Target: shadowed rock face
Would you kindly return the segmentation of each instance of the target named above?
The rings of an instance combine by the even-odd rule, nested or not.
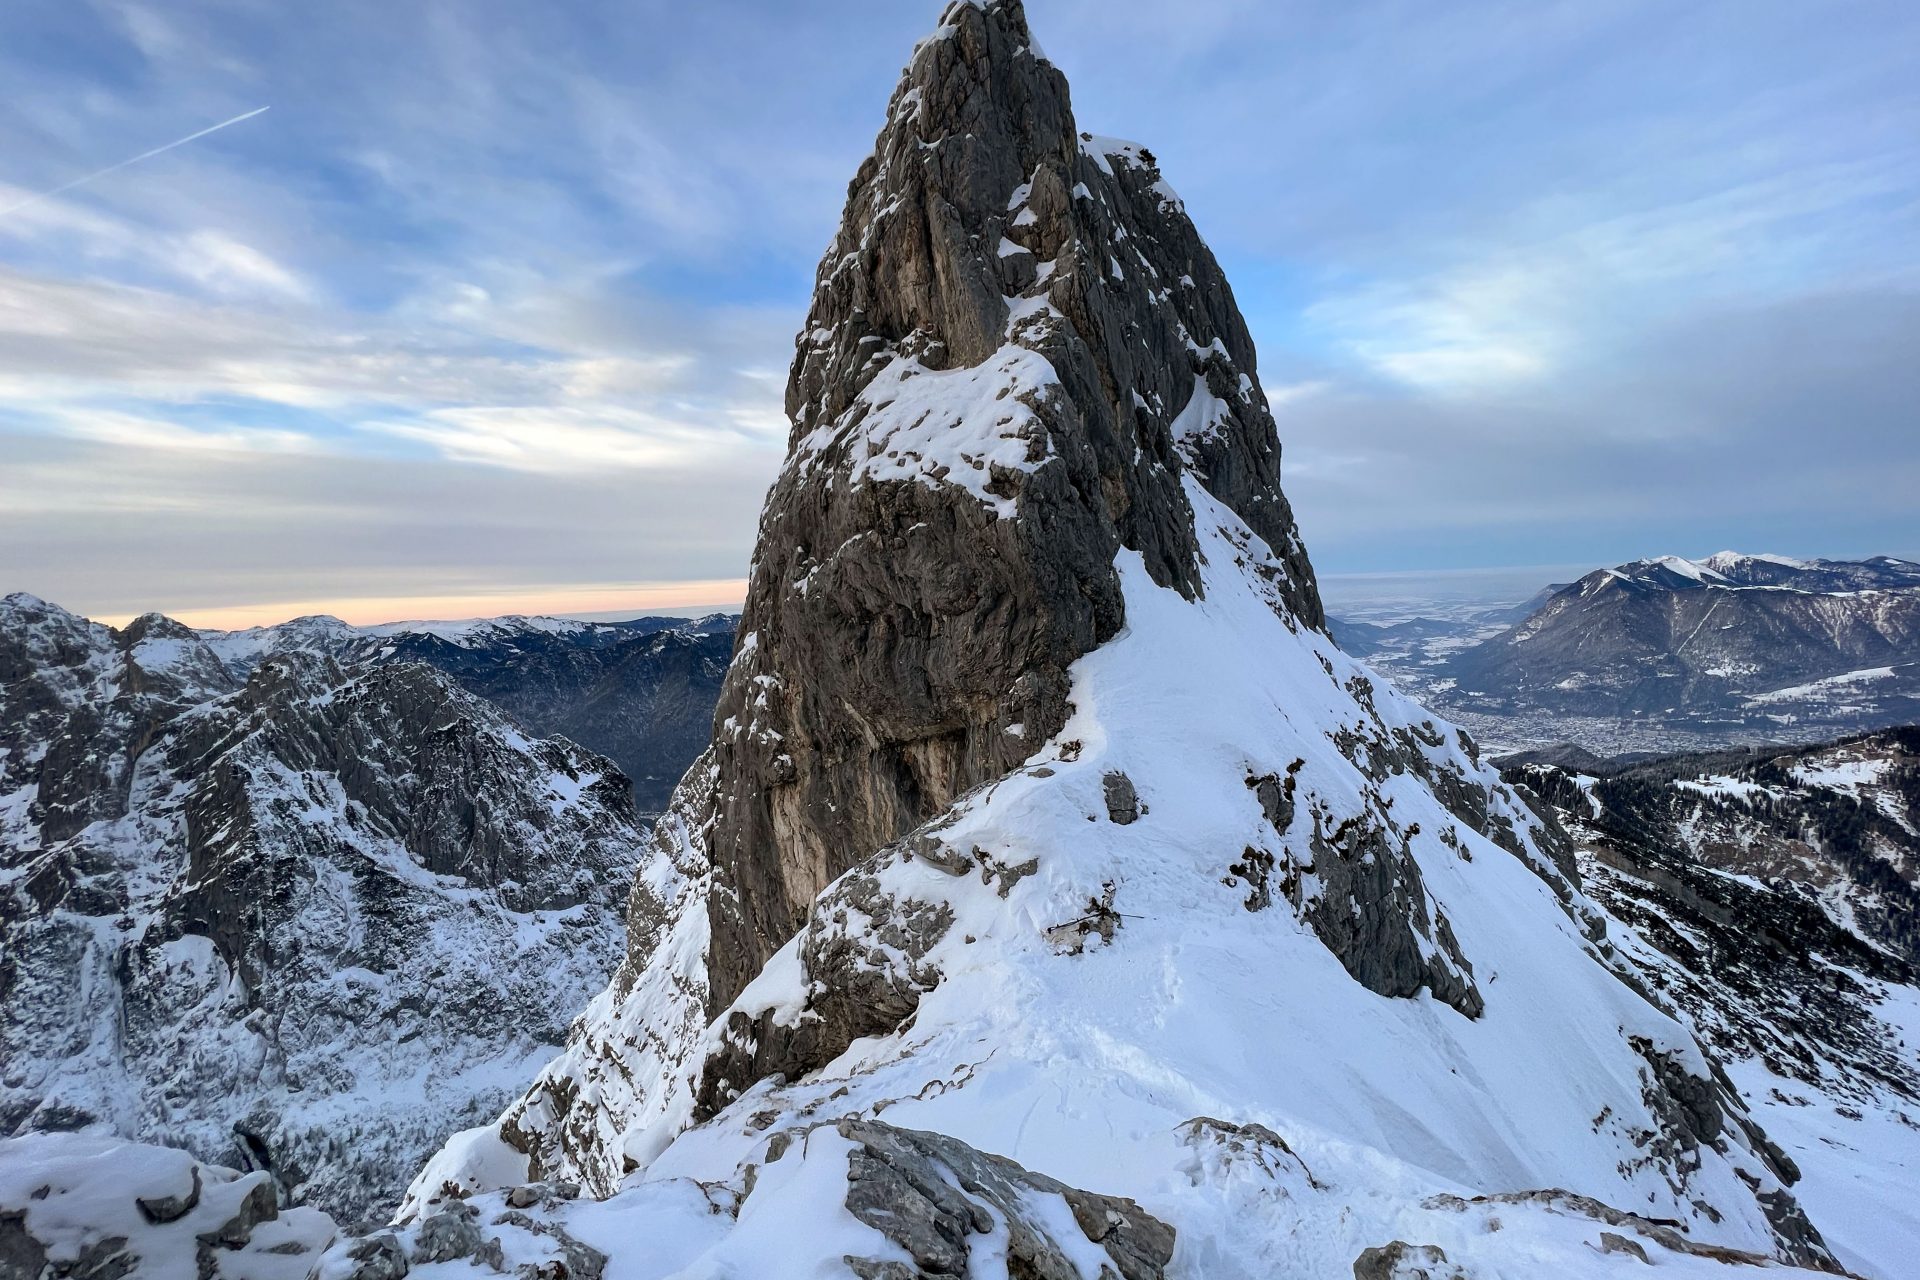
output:
[[[1197,592],[1192,517],[1177,477],[1187,467],[1271,544],[1279,559],[1263,565],[1305,626],[1324,625],[1317,590],[1279,482],[1280,445],[1256,378],[1253,345],[1223,275],[1146,150],[1078,133],[1063,76],[1035,51],[1020,4],[957,5],[945,16],[946,37],[922,44],[892,102],[875,150],[853,181],[841,230],[822,263],[788,388],[792,454],[765,507],[738,652],[718,705],[709,849],[722,878],[714,896],[710,1006],[722,1008],[801,921],[806,905],[828,881],[980,783],[1004,775],[1065,722],[1068,665],[1118,631],[1125,618],[1113,558],[1123,547],[1140,553],[1156,582]]]

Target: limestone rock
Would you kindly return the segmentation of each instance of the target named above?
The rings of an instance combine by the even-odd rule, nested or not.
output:
[[[802,920],[807,903],[826,883],[979,784],[1005,774],[1064,722],[1067,665],[1120,629],[1124,616],[1112,559],[1122,547],[1139,550],[1157,579],[1191,593],[1196,582],[1191,516],[1177,477],[1190,468],[1279,552],[1270,570],[1304,626],[1323,625],[1318,595],[1279,482],[1279,451],[1249,335],[1221,271],[1146,152],[1080,133],[1059,71],[1035,53],[1020,6],[963,4],[946,15],[953,36],[923,47],[894,98],[873,155],[853,182],[840,232],[823,260],[788,389],[791,457],[766,503],[736,658],[721,694],[706,842],[716,868],[709,1009],[721,1010]]]
[[[1102,1248],[1119,1280],[1160,1280],[1173,1253],[1174,1231],[1132,1202],[1075,1189],[944,1135],[896,1128],[879,1122],[852,1119],[839,1121],[836,1132],[856,1144],[849,1160],[847,1210],[911,1254],[918,1271],[899,1274],[958,1277],[971,1275],[972,1237],[985,1235],[1004,1222],[1006,1234],[1004,1266],[1008,1275],[1041,1280],[1082,1280],[1083,1274],[1054,1234],[1053,1220],[1037,1212],[1036,1197],[1060,1196],[1086,1241]],[[861,1262],[871,1275],[888,1276],[885,1262]]]

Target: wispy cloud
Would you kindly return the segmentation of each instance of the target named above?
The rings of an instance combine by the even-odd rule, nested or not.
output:
[[[0,582],[103,611],[459,593],[512,584],[734,579],[744,571],[761,490],[785,442],[781,386],[817,260],[906,51],[938,5],[583,3],[534,9],[505,0],[413,5],[347,0],[321,7],[93,0],[93,4],[0,6],[0,136]],[[1920,11],[1892,0],[1861,0],[1845,22],[1794,0],[1402,4],[1196,0],[1175,17],[1152,0],[1029,0],[1042,39],[1072,77],[1083,124],[1150,140],[1231,273],[1258,336],[1309,544],[1324,567],[1383,568],[1418,557],[1486,562],[1616,557],[1626,541],[1737,542],[1742,518],[1825,545],[1899,543],[1912,524],[1912,302],[1920,288],[1920,96],[1909,67]],[[73,177],[117,155],[110,178]]]

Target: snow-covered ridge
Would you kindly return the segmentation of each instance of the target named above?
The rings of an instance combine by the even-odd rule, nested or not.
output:
[[[733,615],[717,613],[695,618],[644,617],[622,622],[603,622],[545,616],[514,615],[447,621],[410,621],[356,625],[328,615],[302,617],[283,623],[234,631],[199,629],[199,640],[237,671],[246,671],[267,656],[295,651],[321,653],[349,661],[378,652],[379,642],[408,638],[428,638],[463,648],[509,645],[526,637],[564,637],[584,642],[613,642],[644,633],[673,632],[700,636],[731,629]]]
[[[1920,730],[1903,728],[1813,747],[1750,749],[1600,766],[1603,776],[1578,776],[1548,764],[1515,765],[1506,774],[1544,797],[1573,837],[1590,890],[1635,929],[1616,934],[1664,996],[1688,1011],[1768,1130],[1805,1172],[1796,1192],[1850,1271],[1889,1280],[1907,1274],[1920,1216],[1905,1191],[1920,1175],[1920,1129],[1913,1120],[1920,1093],[1920,882]]]
[[[558,1046],[568,1017],[603,980],[622,950],[621,888],[644,837],[628,786],[611,763],[564,742],[531,740],[497,710],[424,665],[341,668],[328,655],[292,650],[264,660],[241,682],[197,633],[152,614],[119,633],[17,596],[0,611],[0,928],[0,1133],[77,1128],[181,1145],[214,1162],[270,1170],[275,1193],[353,1216],[389,1209],[417,1161],[451,1129],[495,1110]]]
[[[1920,590],[1920,565],[1884,556],[1856,561],[1795,558],[1772,554],[1745,554],[1726,550],[1698,560],[1671,555],[1636,561],[1589,575],[1582,583],[1620,582],[1671,588],[1687,582],[1719,590],[1767,590],[1830,594],[1880,590],[1893,591]]]

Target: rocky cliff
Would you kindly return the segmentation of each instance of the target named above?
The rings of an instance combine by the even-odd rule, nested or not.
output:
[[[1484,764],[1470,739],[1399,697],[1332,644],[1279,481],[1279,445],[1232,296],[1149,150],[1079,131],[1061,74],[1037,47],[1018,0],[966,0],[915,51],[822,268],[790,381],[791,452],[765,508],[749,599],[710,750],[683,782],[635,882],[626,963],[525,1098],[437,1155],[414,1183],[391,1249],[403,1253],[449,1217],[489,1219],[515,1204],[571,1237],[643,1222],[661,1272],[934,1275],[1489,1275],[1548,1266],[1570,1275],[1638,1257],[1696,1275],[1728,1266],[1837,1265],[1787,1187],[1797,1175],[1674,1011],[1661,1005],[1580,887],[1566,838]],[[555,1197],[563,1183],[607,1199],[596,1209]]]
[[[193,631],[153,616],[117,633],[25,596],[0,600],[0,916],[0,1133],[83,1128],[183,1146],[212,1161],[268,1171],[281,1197],[351,1217],[390,1209],[415,1163],[451,1130],[491,1113],[564,1037],[567,1021],[621,953],[620,896],[643,839],[626,781],[610,763],[562,741],[531,741],[498,712],[423,665],[344,670],[328,657],[294,653],[263,661],[242,684]]]
[[[1195,596],[1200,564],[1182,477],[1191,475],[1262,538],[1290,614],[1309,628],[1323,624],[1314,581],[1279,482],[1280,452],[1248,333],[1226,280],[1147,150],[1078,131],[1060,71],[1031,52],[1022,26],[958,15],[952,35],[926,43],[894,96],[875,152],[854,177],[839,234],[825,256],[787,390],[792,457],[766,503],[736,661],[722,692],[707,848],[724,876],[714,887],[712,1005],[722,1007],[797,927],[809,903],[830,880],[979,784],[1004,775],[1065,723],[1069,665],[1125,625],[1116,553],[1138,551],[1155,583]]]

